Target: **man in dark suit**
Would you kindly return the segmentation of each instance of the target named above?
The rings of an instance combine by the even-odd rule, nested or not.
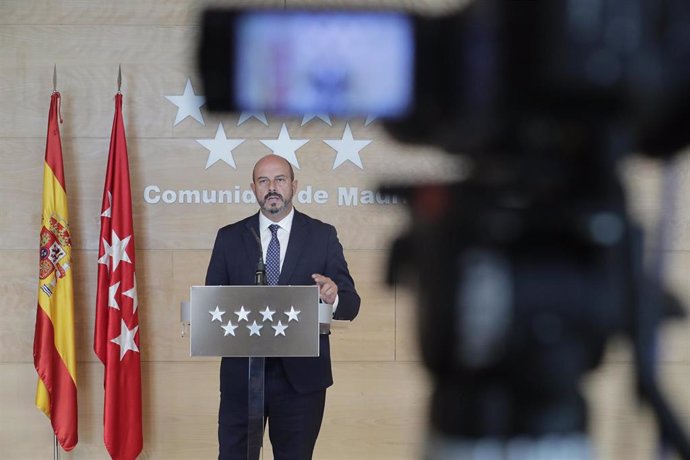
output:
[[[269,155],[260,159],[254,167],[251,187],[260,206],[260,212],[236,223],[223,227],[218,231],[206,277],[206,285],[252,285],[261,251],[267,263],[268,284],[293,285],[318,284],[321,301],[334,305],[334,320],[353,320],[358,313],[360,300],[351,277],[334,227],[295,211],[291,201],[299,187],[290,163],[277,155]],[[268,422],[269,435],[276,460],[305,460],[311,458],[323,417],[326,388],[333,384],[328,335],[322,334],[320,338],[320,356],[311,358],[266,358],[264,409]],[[219,413],[219,459],[247,459],[248,375],[248,358],[222,358],[220,380],[221,399]],[[278,255],[280,268],[272,282],[269,259]]]

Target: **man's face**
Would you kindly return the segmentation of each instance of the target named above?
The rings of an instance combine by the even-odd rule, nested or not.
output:
[[[292,198],[297,189],[297,181],[291,179],[290,169],[286,161],[279,157],[266,157],[259,161],[255,167],[253,181],[251,187],[256,197],[262,211],[265,216],[272,220],[277,222],[286,216],[292,210]]]

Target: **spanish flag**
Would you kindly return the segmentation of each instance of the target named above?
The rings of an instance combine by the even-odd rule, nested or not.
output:
[[[71,256],[71,242],[61,142],[58,121],[60,94],[56,91],[52,95],[49,113],[43,181],[42,225],[40,232],[40,246],[38,304],[35,327],[34,346],[34,364],[39,377],[36,394],[36,406],[50,418],[54,433],[63,449],[70,452],[77,443],[77,395],[74,323],[73,280]]]

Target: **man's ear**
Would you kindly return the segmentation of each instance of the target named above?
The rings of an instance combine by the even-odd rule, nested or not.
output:
[[[292,181],[293,196],[294,195],[296,194],[299,187],[298,186],[298,180],[296,179]]]
[[[258,199],[257,195],[256,194],[255,184],[252,181],[250,184],[250,187],[256,198]]]

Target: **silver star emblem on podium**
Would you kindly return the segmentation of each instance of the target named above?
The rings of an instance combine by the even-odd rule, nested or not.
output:
[[[209,312],[212,316],[211,322],[218,321],[222,323],[222,317],[225,313],[225,311],[220,311],[219,306],[216,306],[215,310],[210,310]]]
[[[297,322],[299,322],[299,320],[298,315],[302,312],[299,310],[295,310],[294,306],[291,306],[291,307],[290,311],[286,312],[283,313],[288,316],[288,323],[293,320]]]
[[[234,312],[238,317],[238,322],[242,320],[244,320],[248,322],[248,316],[251,311],[249,310],[245,310],[244,306],[241,306],[240,310]]]
[[[279,320],[277,325],[271,326],[275,331],[275,336],[276,336],[280,335],[285,336],[285,332],[284,332],[288,327],[287,325],[283,325],[281,321]]]
[[[230,335],[235,336],[235,330],[238,326],[237,325],[233,325],[231,321],[228,321],[228,324],[221,327],[225,330],[224,336]]]
[[[263,317],[262,321],[273,321],[273,315],[275,311],[270,310],[268,304],[265,309],[265,310],[259,312]]]
[[[256,320],[250,325],[245,326],[250,330],[250,336],[255,335],[260,336],[260,329],[264,328],[263,327],[262,325],[257,324]]]

